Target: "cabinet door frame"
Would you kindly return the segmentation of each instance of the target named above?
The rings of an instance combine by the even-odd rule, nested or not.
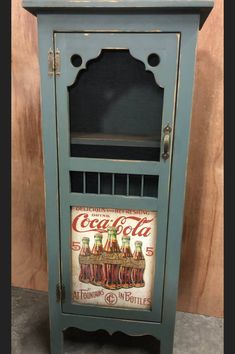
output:
[[[119,162],[120,166],[127,174],[131,165],[135,164],[136,168],[135,174],[144,174],[144,169],[149,169],[152,175],[159,174],[158,198],[109,196],[84,194],[80,193],[70,193],[70,171],[77,171],[88,172],[92,171],[107,172],[104,167],[108,160],[115,169],[116,160],[111,160],[70,157],[69,115],[68,106],[68,87],[72,85],[80,70],[84,69],[87,61],[97,57],[102,49],[110,48],[117,49],[123,48],[128,49],[133,56],[144,63],[146,69],[152,71],[158,84],[164,88],[162,122],[162,137],[164,128],[168,123],[172,127],[171,140],[173,146],[175,107],[176,99],[180,34],[176,33],[87,33],[54,33],[54,50],[60,49],[60,76],[56,76],[56,104],[58,136],[59,197],[60,203],[61,263],[62,281],[65,287],[67,295],[62,306],[64,313],[68,313],[123,318],[134,320],[161,321],[162,304],[167,230],[168,206],[172,155],[173,149],[171,149],[169,159],[165,160],[160,156],[160,161],[129,161]],[[70,210],[72,206],[101,207],[131,209],[157,211],[158,219],[158,233],[155,252],[155,272],[153,286],[152,306],[151,310],[142,310],[130,308],[123,308],[105,307],[72,303],[71,274],[71,222]],[[154,52],[159,53],[161,60],[157,67],[151,68],[147,62],[148,55]],[[80,68],[74,68],[69,59],[78,52],[84,60]],[[161,139],[161,155],[163,151],[163,137]],[[85,169],[84,165],[89,166],[90,171]]]
[[[200,15],[196,14],[187,15],[139,14],[132,14],[131,16],[115,14],[92,14],[86,13],[70,15],[45,13],[37,15],[39,34],[39,55],[40,65],[42,106],[41,104],[42,120],[42,131],[44,162],[46,214],[46,235],[48,259],[49,301],[50,322],[59,332],[70,326],[77,327],[86,330],[97,330],[101,328],[107,328],[110,334],[120,330],[131,335],[140,335],[147,332],[160,340],[173,335],[176,304],[177,299],[180,258],[182,235],[184,202],[188,148],[190,132],[190,118],[192,107],[192,101],[195,59],[195,52],[200,20]],[[174,140],[174,157],[172,163],[172,179],[170,188],[171,194],[169,205],[169,224],[166,253],[168,261],[165,268],[164,293],[161,323],[138,321],[128,321],[119,319],[90,316],[63,314],[61,301],[57,302],[56,287],[61,282],[60,245],[58,182],[57,148],[55,100],[55,78],[48,75],[48,64],[47,57],[49,48],[53,48],[54,42],[53,32],[88,31],[120,31],[120,27],[127,32],[151,32],[155,33],[168,32],[179,32],[181,36],[177,100],[175,126],[176,136]]]

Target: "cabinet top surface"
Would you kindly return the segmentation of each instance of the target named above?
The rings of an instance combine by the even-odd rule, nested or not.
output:
[[[111,8],[115,7],[128,8],[136,8],[134,7],[147,8],[149,7],[154,8],[163,8],[167,9],[172,8],[172,9],[181,8],[198,9],[205,8],[212,9],[215,0],[23,0],[22,3],[24,8],[70,8],[93,7],[102,7]]]
[[[76,11],[82,10],[97,9],[123,10],[139,10],[154,9],[157,11],[167,13],[183,13],[181,14],[198,13],[201,17],[201,27],[202,25],[212,9],[214,5],[214,0],[22,0],[22,6],[30,12],[36,15],[39,13],[46,13],[44,12],[56,13]]]

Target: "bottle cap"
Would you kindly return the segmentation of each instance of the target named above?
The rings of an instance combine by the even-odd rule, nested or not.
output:
[[[102,242],[102,239],[103,237],[101,233],[96,233],[94,236],[95,243],[96,242]]]
[[[96,233],[94,236],[94,238],[101,238],[102,240],[103,236],[101,233]]]
[[[114,227],[109,227],[107,228],[108,234],[115,234],[116,236],[117,232],[117,229]]]
[[[126,241],[124,240],[129,241],[130,241],[130,236],[122,236],[122,241]]]
[[[90,239],[87,237],[83,237],[82,240],[83,243],[89,243]]]

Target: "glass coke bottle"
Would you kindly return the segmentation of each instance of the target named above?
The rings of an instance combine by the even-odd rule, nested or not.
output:
[[[122,263],[120,267],[120,272],[119,274],[121,286],[123,288],[129,288],[133,286],[132,281],[131,275],[132,271],[132,266],[131,262],[132,258],[132,254],[130,246],[130,237],[128,236],[123,236],[122,239],[121,255]]]
[[[135,244],[135,250],[133,254],[133,263],[132,276],[133,286],[139,288],[139,287],[143,287],[145,286],[144,277],[145,263],[145,259],[142,250],[142,242],[140,241],[136,241]]]
[[[80,269],[79,280],[84,283],[89,283],[91,279],[91,266],[90,261],[91,263],[90,255],[91,257],[91,252],[89,244],[90,239],[87,237],[83,237],[82,240],[82,247],[79,256]]]
[[[104,247],[104,279],[103,286],[108,289],[113,290],[120,288],[119,269],[120,271],[120,253],[121,253],[117,240],[117,229],[113,227],[109,227],[107,231],[108,231],[108,238]]]
[[[94,240],[95,242],[91,252],[92,256],[92,261],[91,270],[92,274],[91,279],[91,283],[94,285],[102,285],[103,281],[103,265],[102,256],[103,250],[102,241],[102,237],[103,237],[101,233],[98,233],[94,235]]]

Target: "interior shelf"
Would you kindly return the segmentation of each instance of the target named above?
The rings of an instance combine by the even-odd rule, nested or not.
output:
[[[75,132],[71,134],[71,144],[82,145],[90,145],[113,146],[122,146],[137,147],[141,147],[160,148],[160,136],[139,136],[108,134],[103,134],[79,133]]]

